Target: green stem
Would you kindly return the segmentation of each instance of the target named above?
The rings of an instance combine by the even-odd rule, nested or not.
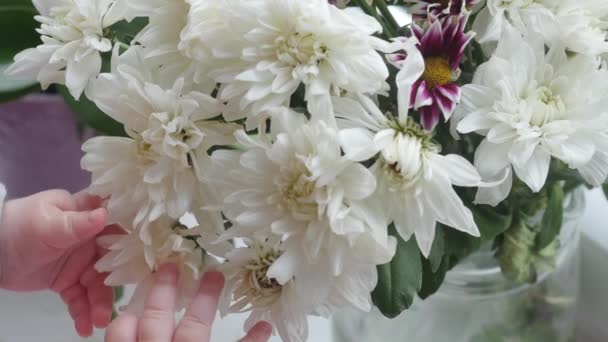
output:
[[[399,23],[396,20],[393,16],[384,0],[374,0],[374,2],[376,6],[380,11],[382,15],[386,20],[391,29],[390,30],[391,38],[396,36],[399,31],[400,27]]]
[[[374,18],[378,19],[378,15],[374,8],[369,4],[368,4],[366,0],[354,0],[355,3],[367,14],[374,17]]]

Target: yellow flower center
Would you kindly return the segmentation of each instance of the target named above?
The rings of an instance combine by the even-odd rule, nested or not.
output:
[[[137,148],[136,151],[136,157],[139,163],[146,166],[152,164],[158,157],[157,153],[154,150],[151,144],[147,142],[140,136],[136,140],[136,144]]]
[[[278,296],[282,290],[282,285],[275,280],[267,277],[268,270],[272,265],[280,256],[281,252],[277,250],[270,250],[266,251],[262,250],[260,246],[257,246],[258,252],[261,253],[256,260],[245,266],[245,271],[241,291],[236,292],[247,293],[254,297],[266,298]]]
[[[288,64],[295,65],[318,65],[327,57],[328,49],[326,45],[322,43],[312,34],[303,34],[296,32],[286,37],[278,37],[275,42],[277,45],[277,55],[278,59]]]
[[[540,86],[528,96],[528,102],[532,110],[532,114],[530,118],[530,124],[534,126],[540,127],[551,122],[559,119],[567,109],[562,99],[559,94],[554,94],[552,90],[545,86]]]
[[[282,200],[280,206],[283,210],[287,210],[293,213],[297,213],[298,217],[307,218],[317,216],[318,206],[313,196],[316,189],[315,182],[309,179],[310,173],[304,164],[298,164],[291,172],[287,172],[282,179],[279,180],[277,184],[282,196]]]
[[[426,82],[430,90],[431,89],[437,86],[442,86],[447,84],[451,82],[452,78],[452,71],[450,66],[448,60],[442,57],[431,57],[425,59],[425,70],[422,77]]]

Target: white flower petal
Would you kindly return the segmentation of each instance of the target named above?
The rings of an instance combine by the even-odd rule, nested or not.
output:
[[[506,177],[503,182],[498,185],[494,187],[480,187],[477,193],[475,200],[475,204],[485,204],[493,206],[497,206],[499,204],[508,197],[511,191],[512,185],[512,176],[513,176],[511,168],[509,168],[505,170],[506,172]],[[494,181],[493,179],[489,179],[485,181]]]
[[[379,149],[375,146],[373,133],[366,129],[358,128],[353,128],[339,131],[339,137],[340,143],[348,159],[355,161],[364,161],[370,159],[378,153]]]
[[[480,12],[477,17],[473,25],[473,30],[477,33],[476,38],[480,43],[484,43],[490,41],[494,41],[498,40],[503,29],[503,18],[502,13],[497,15],[491,13],[489,7],[484,7]]]
[[[415,38],[410,38],[405,44],[405,50],[407,57],[401,66],[401,70],[397,73],[395,82],[396,82],[398,92],[397,99],[399,121],[404,122],[406,120],[410,106],[410,101],[411,91],[414,84],[424,72],[425,68],[425,63],[420,51],[416,45],[417,42]],[[416,104],[416,108],[420,107],[420,103],[418,103],[420,95],[417,95]]]
[[[372,101],[364,97],[360,97],[360,101],[356,101],[349,98],[334,97],[332,99],[336,117],[344,120],[339,121],[342,123],[348,123],[349,127],[338,126],[341,128],[352,128],[350,124],[356,124],[357,127],[366,128],[373,131],[376,131],[380,129],[380,123],[384,122],[378,117],[376,110],[379,111],[374,103],[368,103],[365,107],[359,102],[368,101]],[[386,120],[383,115],[379,114]]]
[[[79,61],[69,61],[66,70],[66,85],[74,98],[78,99],[86,87],[90,79],[96,76],[100,72],[101,66],[101,56],[96,52],[92,52]]]
[[[532,139],[520,139],[514,143],[509,151],[508,156],[509,159],[513,165],[517,165],[517,167],[523,168],[527,163],[533,155],[535,151],[539,148],[540,141],[534,138]]]
[[[527,163],[521,167],[514,165],[513,166],[515,172],[520,179],[529,186],[532,191],[539,192],[544,185],[548,175],[551,158],[551,155],[539,147],[534,153]]]
[[[583,178],[590,184],[594,186],[601,186],[605,182],[608,177],[608,154],[604,152],[597,151],[592,159],[585,165],[577,169]]]
[[[422,216],[419,222],[420,226],[416,227],[415,232],[416,241],[419,247],[422,254],[427,259],[431,251],[435,236],[436,232],[436,225],[437,223],[433,216],[429,213]]]
[[[429,190],[424,193],[425,202],[430,210],[425,213],[428,215],[434,215],[440,222],[453,228],[464,232],[476,237],[480,234],[472,215],[471,211],[467,208],[450,184],[443,176],[436,175],[431,182],[427,182],[425,187]]]
[[[509,167],[508,153],[511,147],[509,144],[496,145],[484,139],[478,147],[475,153],[475,165],[484,179],[487,180],[498,175],[503,173],[505,169]]]
[[[437,170],[443,170],[444,174],[448,177],[455,186],[476,186],[480,184],[482,179],[477,170],[469,161],[460,156],[451,154],[446,156],[438,155],[433,156],[430,160],[433,164],[433,168]]]
[[[473,132],[481,132],[486,131],[496,125],[496,121],[489,116],[485,110],[478,110],[480,111],[475,111],[468,114],[458,123],[457,128],[458,132],[465,134]]]
[[[425,218],[428,219],[432,216],[428,215],[425,217],[425,213],[419,210],[419,205],[423,205],[415,198],[411,198],[403,196],[396,197],[390,199],[398,199],[403,200],[396,203],[391,203],[387,204],[390,208],[390,214],[394,222],[397,231],[404,240],[409,240],[416,230],[424,225]]]

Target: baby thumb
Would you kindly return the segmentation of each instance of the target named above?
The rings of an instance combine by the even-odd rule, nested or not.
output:
[[[56,248],[67,249],[89,239],[94,237],[103,231],[106,225],[107,213],[106,209],[101,208],[90,211],[84,211],[80,212],[72,211],[63,212],[57,219],[57,224],[51,225],[55,228],[50,231],[48,244]]]

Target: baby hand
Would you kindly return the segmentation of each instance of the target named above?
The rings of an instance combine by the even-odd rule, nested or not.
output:
[[[16,291],[33,291],[49,289],[59,294],[68,307],[70,314],[74,320],[77,332],[83,337],[90,336],[93,331],[93,326],[104,329],[110,322],[113,300],[113,289],[104,285],[105,275],[99,274],[94,270],[94,265],[103,252],[96,244],[95,239],[105,229],[107,214],[105,209],[101,208],[101,199],[82,193],[73,195],[65,191],[53,190],[36,194],[25,198],[9,201],[5,204],[0,223],[0,288]]]
[[[214,272],[206,273],[201,279],[198,293],[193,299],[180,322],[176,325],[174,312],[176,308],[178,280],[178,271],[174,265],[165,265],[155,274],[155,282],[146,299],[143,314],[139,317],[130,313],[125,313],[112,322],[106,332],[106,342],[135,342],[139,341],[172,342],[210,342],[211,329],[216,313],[220,296],[224,285],[224,278],[222,274]],[[269,323],[262,321],[254,325],[240,342],[267,342],[272,334],[272,327]]]

